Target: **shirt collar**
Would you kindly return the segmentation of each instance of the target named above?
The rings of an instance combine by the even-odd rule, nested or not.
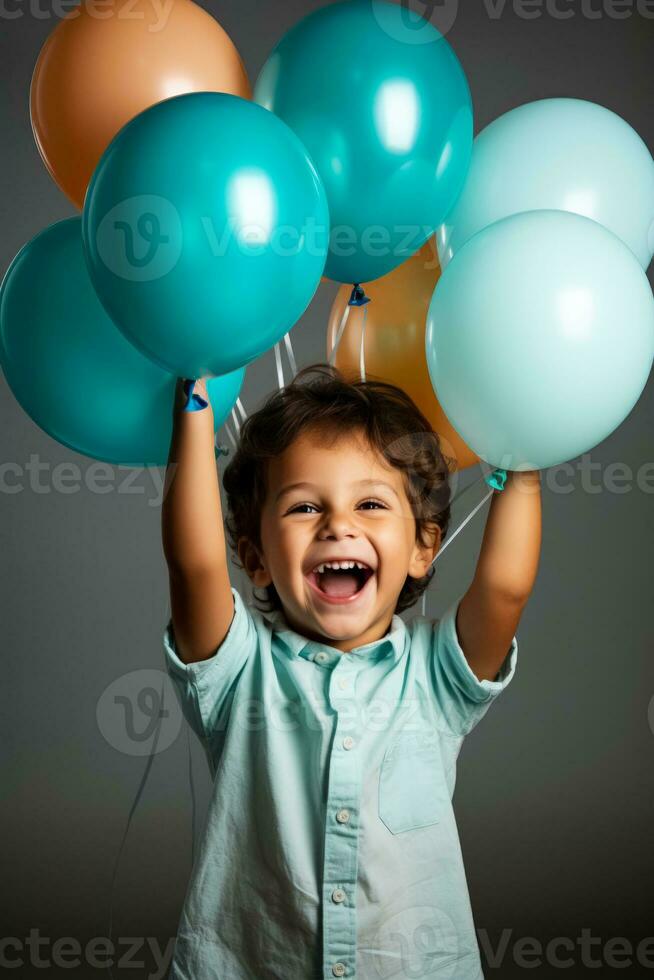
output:
[[[382,637],[344,653],[328,644],[312,640],[291,629],[282,610],[278,609],[263,615],[270,625],[276,637],[282,641],[292,656],[299,656],[314,661],[317,653],[328,654],[327,659],[322,655],[317,662],[324,665],[336,663],[343,655],[359,661],[366,660],[375,660],[391,655],[397,661],[405,652],[407,636],[407,628],[399,614],[394,614],[386,634]]]

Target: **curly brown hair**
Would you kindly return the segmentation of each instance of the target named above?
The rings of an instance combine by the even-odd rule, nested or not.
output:
[[[233,457],[224,470],[223,483],[227,496],[227,513],[225,525],[231,548],[238,556],[238,541],[243,535],[261,551],[260,518],[267,491],[267,461],[281,454],[303,432],[310,430],[318,435],[335,438],[347,434],[362,432],[371,447],[383,455],[386,461],[403,472],[405,489],[416,521],[416,539],[423,546],[429,546],[429,531],[436,524],[445,538],[450,518],[450,492],[449,479],[452,463],[442,452],[438,435],[407,393],[395,385],[378,380],[348,381],[340,370],[326,363],[316,363],[303,368],[288,385],[272,394],[261,408],[249,416],[241,427],[239,444]],[[426,575],[419,579],[407,575],[394,612],[399,613],[413,605],[429,585],[434,573],[433,564]],[[258,599],[262,613],[282,609],[282,602],[273,584],[265,588],[266,599]],[[244,567],[235,559],[238,568]]]

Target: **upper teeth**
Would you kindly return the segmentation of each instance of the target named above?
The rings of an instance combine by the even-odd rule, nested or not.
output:
[[[347,569],[355,567],[362,569],[367,569],[368,566],[360,562],[352,560],[353,561],[332,561],[317,565],[313,572],[322,573],[325,568],[343,569]]]

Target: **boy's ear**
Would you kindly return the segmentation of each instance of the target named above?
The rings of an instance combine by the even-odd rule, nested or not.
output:
[[[257,588],[262,588],[272,584],[272,578],[269,573],[264,559],[262,555],[253,543],[247,537],[243,536],[238,539],[237,547],[240,560],[248,576]]]
[[[426,575],[441,546],[442,533],[440,527],[435,523],[430,523],[423,526],[423,537],[427,544],[423,545],[418,539],[416,541],[408,571],[409,576],[420,579]]]

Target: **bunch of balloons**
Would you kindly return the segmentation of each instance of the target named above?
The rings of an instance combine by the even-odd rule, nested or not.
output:
[[[367,289],[372,299],[364,338],[365,309],[353,309],[334,361],[351,375],[359,374],[362,351],[372,372],[407,389],[441,436],[445,451],[463,468],[480,459],[507,469],[542,468],[568,460],[592,448],[614,430],[634,407],[648,378],[654,354],[654,298],[645,273],[654,252],[654,160],[638,134],[616,114],[596,104],[576,99],[547,99],[520,106],[490,124],[477,136],[463,191],[437,231],[434,244]],[[344,290],[335,301],[328,332],[328,351],[333,357],[334,339],[348,301]]]
[[[330,318],[326,353],[348,376],[370,371],[411,393],[459,468],[484,460],[507,469],[551,465],[593,446],[623,420],[644,387],[654,351],[654,303],[644,271],[654,252],[654,161],[639,137],[624,121],[600,106],[571,99],[544,100],[510,112],[473,139],[472,101],[465,73],[449,43],[430,22],[407,18],[403,5],[387,0],[339,0],[298,21],[271,52],[252,91],[241,59],[223,28],[191,0],[173,0],[164,10],[140,0],[118,0],[108,18],[83,1],[57,25],[38,57],[30,93],[34,137],[47,169],[81,214],[45,229],[18,252],[0,289],[0,363],[18,402],[40,427],[64,444],[93,457],[128,464],[162,465],[167,460],[175,378],[207,376],[218,428],[238,398],[246,367],[294,328],[324,277],[341,284]]]
[[[62,443],[94,458],[131,465],[165,465],[171,433],[175,377],[207,376],[217,429],[224,421],[239,395],[246,365],[286,334],[308,306],[324,271],[330,218],[323,184],[299,137],[279,118],[252,101],[249,81],[235,46],[214,19],[190,0],[175,0],[161,10],[143,0],[118,0],[107,17],[85,0],[59,23],[40,52],[31,85],[31,119],[37,146],[52,177],[83,214],[45,229],[21,249],[4,277],[0,294],[0,364],[17,401],[40,427]]]

